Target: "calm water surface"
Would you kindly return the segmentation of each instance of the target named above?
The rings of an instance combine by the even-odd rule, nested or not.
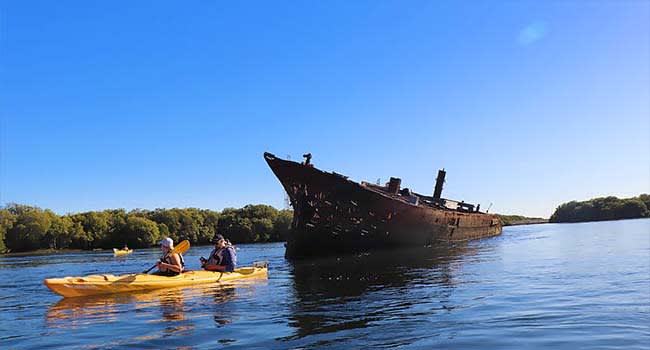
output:
[[[283,258],[283,244],[241,245],[238,254],[242,266],[257,260],[269,260],[269,279],[229,284],[90,298],[61,299],[42,285],[43,278],[102,273],[120,274],[141,271],[151,266],[160,252],[154,249],[136,251],[131,256],[116,258],[109,251],[68,253],[22,257],[0,257],[0,348],[4,349],[191,348],[210,349],[223,347],[247,349],[262,348],[394,348],[523,349],[650,349],[650,219],[593,223],[507,227],[501,236],[441,250],[427,248],[339,257],[291,263]],[[185,256],[190,268],[198,268],[198,257],[209,253],[210,247],[193,247]]]

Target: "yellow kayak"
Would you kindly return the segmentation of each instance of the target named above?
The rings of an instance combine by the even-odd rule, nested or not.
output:
[[[117,276],[111,275],[92,275],[81,277],[69,277],[45,279],[44,284],[54,292],[65,297],[71,297],[131,292],[156,289],[214,283],[230,281],[247,278],[267,278],[267,263],[255,263],[253,267],[236,268],[234,272],[218,272],[198,270],[185,272],[179,275],[170,277],[165,276],[142,274],[130,274]]]
[[[135,250],[131,249],[126,250],[114,248],[113,247],[114,255],[124,255],[132,253]]]

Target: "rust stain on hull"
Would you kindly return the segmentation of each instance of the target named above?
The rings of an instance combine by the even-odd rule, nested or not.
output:
[[[421,195],[407,190],[399,190],[400,179],[394,179],[386,186],[355,182],[340,174],[321,171],[310,164],[311,155],[306,155],[306,161],[301,163],[280,159],[269,153],[265,153],[264,158],[287,192],[294,210],[294,216],[285,255],[289,258],[294,258],[371,250],[395,246],[417,246],[432,245],[441,242],[463,241],[498,235],[502,230],[502,223],[496,215],[479,212],[470,204]]]

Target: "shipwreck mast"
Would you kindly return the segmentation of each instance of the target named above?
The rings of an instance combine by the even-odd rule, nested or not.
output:
[[[443,167],[443,169],[442,169],[438,171],[438,175],[436,179],[436,184],[434,189],[433,198],[436,199],[441,199],[441,195],[446,174],[446,172]]]

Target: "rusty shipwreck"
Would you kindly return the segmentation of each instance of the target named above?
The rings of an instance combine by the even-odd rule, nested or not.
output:
[[[270,153],[264,153],[264,158],[287,192],[294,212],[290,235],[287,242],[285,255],[289,258],[295,258],[365,251],[398,246],[421,246],[441,244],[445,242],[462,241],[498,235],[502,230],[502,223],[496,215],[480,212],[478,206],[441,197],[445,174],[444,170],[439,171],[432,197],[412,192],[408,188],[400,189],[401,182],[400,178],[393,178],[384,186],[365,182],[357,183],[340,174],[320,170],[311,165],[311,154],[304,155],[305,161],[301,163],[281,159]]]

